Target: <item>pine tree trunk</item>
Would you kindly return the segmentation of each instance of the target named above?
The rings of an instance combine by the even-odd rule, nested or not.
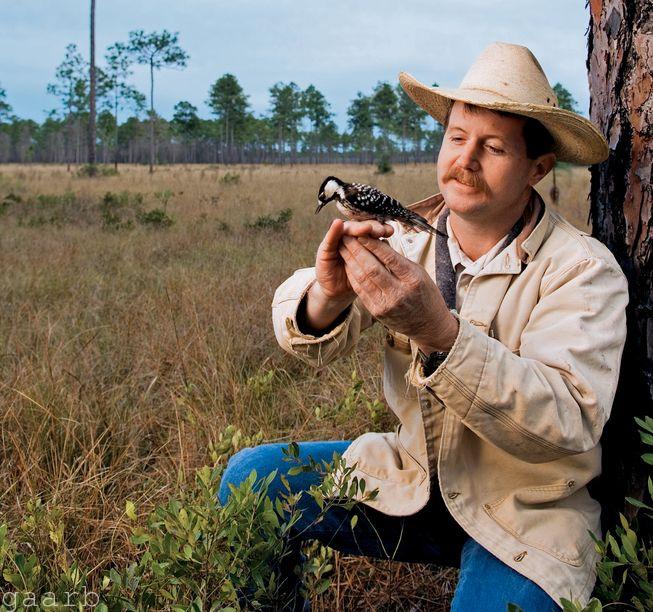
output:
[[[96,78],[95,55],[95,0],[91,0],[90,7],[90,76],[89,109],[88,140],[88,162],[92,172],[96,162]]]
[[[154,110],[154,67],[152,62],[150,62],[150,114],[149,137],[149,173],[153,174],[154,158],[154,123],[155,119]]]
[[[594,235],[611,249],[629,279],[630,303],[628,309],[628,336],[622,364],[620,382],[611,417],[604,435],[604,473],[597,491],[604,505],[604,527],[614,525],[618,511],[624,509],[624,494],[638,497],[646,485],[641,455],[643,451],[633,417],[653,413],[653,192],[651,184],[653,156],[653,5],[650,0],[590,0],[591,9],[588,48],[588,65],[591,95],[590,116],[607,137],[610,147],[609,159],[592,169],[591,194],[591,215]]]

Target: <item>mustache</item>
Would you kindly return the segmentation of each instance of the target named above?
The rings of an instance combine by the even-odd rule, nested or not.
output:
[[[454,179],[464,184],[480,190],[486,193],[488,192],[488,187],[486,183],[479,174],[465,170],[466,169],[455,166],[452,166],[450,170],[446,174],[444,178],[445,182],[451,179]]]

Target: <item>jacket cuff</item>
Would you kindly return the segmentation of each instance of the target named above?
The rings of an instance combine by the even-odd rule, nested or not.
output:
[[[429,377],[424,375],[422,360],[418,353],[414,355],[409,372],[409,383],[421,390],[428,389],[448,408],[452,409],[461,419],[465,419],[482,380],[487,359],[489,338],[486,334],[479,330],[467,320],[457,317],[459,321],[459,331],[454,343],[446,358],[435,371]]]
[[[301,331],[297,321],[297,313],[302,302],[311,287],[316,281],[314,278],[306,287],[294,304],[294,308],[290,312],[286,314],[285,323],[290,339],[291,346],[321,343],[326,342],[342,334],[350,322],[353,315],[353,308],[351,304],[343,311],[347,313],[344,319],[337,325],[326,333],[318,335],[309,334]]]
[[[320,368],[327,365],[335,359],[348,353],[356,344],[360,335],[361,314],[355,303],[349,307],[345,317],[332,329],[320,336],[302,332],[297,323],[297,313],[302,300],[315,281],[314,268],[299,269],[288,279],[277,288],[272,305],[272,316],[275,335],[280,346],[286,351],[312,366]]]

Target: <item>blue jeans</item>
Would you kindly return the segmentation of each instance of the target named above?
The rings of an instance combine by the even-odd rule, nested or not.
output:
[[[509,602],[519,605],[524,612],[541,612],[556,611],[561,608],[536,584],[512,569],[492,555],[466,534],[450,515],[439,495],[433,496],[425,508],[413,515],[402,517],[389,516],[360,503],[350,511],[340,507],[330,508],[320,523],[313,524],[314,518],[321,512],[312,497],[303,493],[299,506],[303,516],[295,526],[296,533],[302,533],[297,540],[297,550],[290,554],[281,571],[288,587],[289,609],[301,610],[303,604],[297,592],[297,582],[292,571],[294,566],[300,559],[299,540],[316,539],[329,546],[348,555],[357,555],[408,562],[432,563],[460,568],[460,576],[451,607],[452,612],[505,612]],[[275,470],[287,477],[293,493],[307,490],[311,485],[319,483],[319,475],[311,472],[288,477],[287,470],[295,464],[282,460],[285,456],[281,450],[287,444],[265,444],[254,448],[243,449],[230,459],[222,479],[219,495],[221,503],[225,504],[230,493],[228,483],[238,486],[254,468],[260,478]],[[317,441],[299,443],[299,457],[305,461],[309,455],[318,463],[323,460],[332,461],[333,452],[343,454],[350,441]],[[268,492],[271,498],[285,490],[277,475]],[[353,514],[359,515],[355,528],[351,529],[351,518]]]

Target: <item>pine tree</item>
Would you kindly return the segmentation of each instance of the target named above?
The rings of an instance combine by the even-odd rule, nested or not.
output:
[[[286,145],[290,144],[291,162],[295,160],[296,146],[299,134],[299,127],[305,112],[303,108],[301,90],[293,81],[287,84],[277,83],[270,88],[271,104],[271,112],[270,121],[277,135],[279,161],[283,163]]]
[[[206,102],[217,118],[220,130],[222,146],[226,146],[228,151],[231,151],[236,143],[240,143],[243,139],[243,135],[248,115],[248,103],[247,96],[234,74],[227,73],[215,81],[209,91],[209,96]]]
[[[301,102],[304,114],[310,123],[311,129],[307,135],[308,146],[315,162],[317,162],[317,156],[319,152],[322,136],[325,136],[324,130],[332,121],[333,114],[330,110],[330,106],[323,94],[314,86],[314,85],[310,85],[301,93]]]
[[[379,82],[374,89],[372,97],[372,113],[375,126],[380,132],[382,155],[386,157],[390,156],[394,148],[394,144],[390,135],[396,132],[398,108],[398,100],[394,89],[388,82]]]
[[[5,89],[0,86],[0,123],[4,121],[8,121],[11,111],[12,113],[12,108],[6,101],[6,93]]]
[[[114,119],[114,166],[117,171],[118,164],[118,154],[119,150],[118,139],[119,111],[130,108],[137,112],[142,111],[145,107],[146,97],[127,82],[132,73],[131,66],[132,62],[128,45],[118,42],[108,47],[105,55],[106,67],[104,72],[105,78],[106,97],[104,99],[105,107],[112,111]]]
[[[359,91],[356,98],[350,102],[347,112],[351,141],[355,149],[359,154],[360,163],[372,161],[366,158],[366,153],[372,149],[374,140],[374,121],[372,109],[372,101],[370,97],[364,95]]]
[[[150,143],[149,166],[150,173],[153,172],[154,158],[154,125],[156,118],[154,106],[154,71],[164,67],[177,68],[182,68],[186,67],[189,56],[178,44],[178,32],[172,33],[166,30],[159,32],[151,32],[147,34],[142,30],[137,30],[129,32],[129,48],[137,63],[148,66],[150,74]]]

